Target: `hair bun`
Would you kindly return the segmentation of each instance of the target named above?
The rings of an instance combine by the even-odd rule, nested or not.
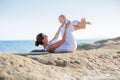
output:
[[[39,46],[40,43],[37,41],[35,41],[35,46]]]

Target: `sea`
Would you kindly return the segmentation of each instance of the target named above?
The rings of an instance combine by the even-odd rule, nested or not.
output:
[[[21,53],[27,52],[31,52],[33,50],[41,50],[44,48],[41,46],[36,47],[35,45],[35,41],[33,40],[12,40],[14,41],[10,40],[11,41],[7,40],[9,41],[0,41],[0,53],[18,53],[23,52]],[[78,45],[80,43],[93,43],[99,39],[88,39],[86,40],[77,40]]]

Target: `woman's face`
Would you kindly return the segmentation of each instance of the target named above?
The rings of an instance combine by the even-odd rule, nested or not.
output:
[[[42,42],[44,43],[48,43],[48,36],[44,34],[42,34],[43,39]]]

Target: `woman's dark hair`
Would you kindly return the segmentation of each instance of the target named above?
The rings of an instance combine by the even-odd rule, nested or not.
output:
[[[38,34],[36,37],[35,46],[39,46],[40,45],[38,44],[43,45],[42,39],[44,39],[44,36],[43,38],[42,33]]]

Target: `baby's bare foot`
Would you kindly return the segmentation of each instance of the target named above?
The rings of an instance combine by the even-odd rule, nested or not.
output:
[[[91,25],[91,22],[88,21],[85,23]]]

